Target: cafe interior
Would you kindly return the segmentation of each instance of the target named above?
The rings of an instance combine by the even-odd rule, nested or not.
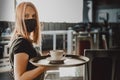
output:
[[[23,1],[30,1],[34,3],[37,7],[39,14],[42,27],[42,45],[37,47],[42,53],[42,54],[46,55],[51,50],[64,50],[66,55],[75,55],[80,57],[81,56],[88,58],[90,60],[79,66],[65,67],[59,67],[59,69],[51,70],[46,72],[46,76],[45,80],[120,80],[120,39],[120,0],[0,0],[0,80],[10,80],[8,77],[8,73],[10,69],[9,56],[9,52],[8,54],[9,48],[8,43],[9,43],[12,32],[14,28],[15,18],[15,9],[18,4]]]

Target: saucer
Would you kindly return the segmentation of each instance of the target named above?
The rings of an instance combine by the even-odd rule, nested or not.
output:
[[[49,61],[61,61],[65,60],[65,57],[64,57],[59,60],[51,59],[53,58],[49,57],[46,59]]]
[[[59,60],[55,60],[50,57],[48,57],[47,60],[51,62],[48,63],[53,64],[63,64],[65,59],[65,57],[64,57]]]

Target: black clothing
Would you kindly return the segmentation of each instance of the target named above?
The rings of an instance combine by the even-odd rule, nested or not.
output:
[[[36,51],[31,42],[26,39],[22,38],[23,37],[18,37],[18,39],[15,39],[9,49],[10,59],[10,61],[13,69],[14,65],[13,67],[14,63],[14,56],[15,54],[19,54],[23,52],[27,54],[28,56],[29,54],[29,60],[32,58],[39,56],[38,55],[37,51]],[[36,68],[37,67],[33,65],[28,61],[27,67],[27,71],[31,70]],[[34,79],[34,80],[38,80],[38,79]],[[41,79],[39,77],[39,79],[39,80]],[[21,57],[21,59],[22,59],[22,58]]]

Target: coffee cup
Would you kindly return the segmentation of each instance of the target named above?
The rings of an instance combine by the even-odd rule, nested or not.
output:
[[[50,50],[50,55],[52,60],[61,60],[64,56],[64,50]]]

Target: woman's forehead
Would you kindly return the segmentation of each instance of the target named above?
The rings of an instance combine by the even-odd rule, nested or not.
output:
[[[25,12],[34,12],[35,14],[35,9],[34,8],[30,6],[26,6]]]

